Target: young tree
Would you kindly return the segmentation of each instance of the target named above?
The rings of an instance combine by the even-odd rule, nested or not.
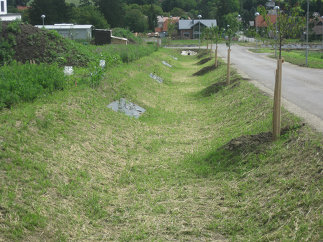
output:
[[[210,28],[211,32],[212,40],[213,43],[213,39],[214,40],[216,44],[215,55],[215,67],[218,67],[218,44],[221,38],[222,34],[222,30],[217,26],[212,25]]]
[[[226,84],[229,85],[230,85],[230,61],[231,47],[231,43],[233,35],[233,32],[229,24],[227,27],[227,38],[228,38],[226,42],[226,44],[228,47],[227,64],[227,79]]]
[[[277,22],[278,31],[276,41],[278,42],[279,50],[279,56],[277,60],[277,65],[275,77],[274,101],[273,116],[273,140],[277,140],[280,136],[281,122],[281,96],[282,74],[282,65],[284,61],[282,57],[282,46],[284,42],[287,38],[294,38],[301,33],[304,27],[304,17],[302,17],[298,14],[300,13],[299,8],[293,8],[290,10],[290,14],[283,13],[278,11]],[[273,25],[267,15],[265,18],[267,24],[267,28],[272,32],[276,32]]]
[[[168,22],[168,34],[170,38],[170,40],[171,40],[173,36],[176,32],[176,23],[173,19],[169,19]]]
[[[210,29],[206,27],[207,28],[204,28],[202,32],[201,39],[205,39],[207,43],[207,50],[209,46],[209,41],[211,36],[210,36],[211,34]]]

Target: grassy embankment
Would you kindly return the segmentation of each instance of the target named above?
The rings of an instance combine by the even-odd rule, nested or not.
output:
[[[104,72],[111,67],[124,63],[128,63],[150,54],[157,49],[152,45],[137,44],[125,46],[123,45],[110,45],[98,47],[91,45],[83,45],[74,41],[64,38],[55,32],[51,32],[32,27],[33,26],[19,22],[13,22],[11,23],[0,23],[0,28],[4,31],[0,33],[0,110],[5,107],[9,108],[13,105],[21,102],[32,101],[37,97],[50,94],[57,90],[61,90],[70,88],[74,85],[79,85],[86,84],[87,86],[94,87],[98,85]],[[77,78],[64,76],[63,69],[65,65],[72,66],[76,69]],[[104,70],[99,67],[100,60],[105,60],[106,65]],[[122,34],[128,34],[129,31],[124,30]],[[29,62],[37,63],[37,65],[29,64]]]
[[[283,52],[282,50],[282,55],[285,60],[286,61],[293,64],[301,66],[305,66],[306,57],[305,50],[284,50]],[[323,69],[323,52],[321,51],[309,51],[308,58],[308,66],[311,68],[316,68]],[[269,53],[270,57],[275,58],[274,53],[275,55],[275,50],[270,48],[257,48],[255,49],[250,49],[250,51],[257,53]]]
[[[244,135],[259,134],[270,130],[272,101],[246,81],[234,75],[235,83],[227,87],[214,84],[225,80],[225,65],[201,77],[193,77],[192,74],[211,63],[200,66],[194,65],[198,60],[193,57],[182,57],[169,50],[161,50],[135,62],[110,69],[104,76],[104,81],[95,90],[83,85],[53,93],[52,95],[38,98],[32,103],[21,104],[0,112],[0,240],[122,240],[200,240],[231,239],[256,241],[263,240],[278,240],[317,241],[322,239],[322,136],[314,132],[308,127],[297,128],[300,120],[283,110],[283,126],[296,127],[284,134],[280,140],[272,144],[265,133],[256,137],[245,136],[226,145],[232,139]],[[138,121],[110,110],[105,105],[121,97],[125,97],[148,110]],[[149,78],[149,72],[154,72],[165,79],[165,83],[160,84]],[[174,65],[171,69],[161,64],[162,59]],[[176,55],[180,59],[176,61],[169,55]]]

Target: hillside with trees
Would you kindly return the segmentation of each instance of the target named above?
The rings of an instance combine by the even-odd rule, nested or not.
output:
[[[40,0],[8,0],[9,9],[13,9],[19,5],[31,7],[23,14],[24,20],[32,24],[41,24],[41,15],[46,14],[46,24],[60,23],[65,22],[83,24],[91,24],[98,28],[118,27],[127,28],[134,32],[148,32],[153,31],[157,23],[157,16],[179,16],[184,19],[190,18],[192,19],[197,18],[197,15],[202,15],[202,19],[216,19],[221,27],[226,26],[228,16],[233,15],[241,15],[243,25],[248,27],[249,21],[254,20],[254,14],[259,6],[265,6],[268,0],[50,0],[46,1]],[[293,7],[298,7],[302,15],[305,15],[306,5],[307,0],[281,0],[276,2],[282,10],[287,12]],[[310,17],[316,12],[323,16],[323,7],[322,0],[310,0]]]

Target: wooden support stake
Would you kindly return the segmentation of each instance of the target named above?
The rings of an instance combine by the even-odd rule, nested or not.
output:
[[[230,54],[231,50],[229,47],[228,51],[227,62],[227,79],[226,84],[229,85],[230,85]]]
[[[276,78],[275,83],[274,98],[273,117],[273,139],[274,141],[278,139],[280,137],[281,121],[281,97],[282,77],[282,66],[283,60],[278,58],[277,63]]]

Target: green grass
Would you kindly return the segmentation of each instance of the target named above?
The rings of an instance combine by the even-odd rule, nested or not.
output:
[[[199,40],[197,39],[184,39],[182,40],[172,40],[170,41],[170,45],[197,45],[198,47],[199,43]],[[201,39],[201,41],[200,39],[201,45],[206,45],[206,41]]]
[[[185,241],[208,240],[226,240],[249,241],[278,240],[317,241],[322,239],[322,137],[307,126],[287,132],[278,142],[259,143],[255,146],[246,136],[244,147],[231,150],[224,147],[231,139],[244,135],[257,134],[271,130],[271,100],[243,79],[205,98],[203,90],[216,82],[225,80],[226,68],[223,64],[216,70],[198,78],[191,75],[212,62],[202,66],[194,65],[198,60],[194,57],[183,57],[173,50],[161,50],[134,62],[114,67],[104,74],[104,81],[95,89],[82,86],[57,92],[52,95],[36,99],[34,103],[25,103],[0,112],[0,240],[8,241],[15,240],[92,241],[97,240],[128,241],[132,240],[161,241],[178,240]],[[120,97],[125,97],[148,110],[139,120],[112,111],[105,106]],[[300,120],[284,110],[282,114],[283,125],[297,126]],[[147,75],[154,71],[165,80],[165,84],[159,84]],[[173,65],[171,69],[161,64],[162,59]],[[241,79],[234,72],[232,79]],[[175,56],[180,59],[176,62],[171,56]]]
[[[306,58],[305,50],[285,50],[287,51],[282,51],[282,56],[285,60],[286,61],[293,64],[301,66],[305,66]],[[308,60],[308,67],[312,68],[316,68],[323,69],[323,52],[321,51],[309,51]],[[274,56],[275,50],[274,50],[270,48],[256,48],[254,49],[250,49],[250,51],[257,53],[271,53],[270,57],[275,58]],[[278,55],[278,50],[277,53]]]

